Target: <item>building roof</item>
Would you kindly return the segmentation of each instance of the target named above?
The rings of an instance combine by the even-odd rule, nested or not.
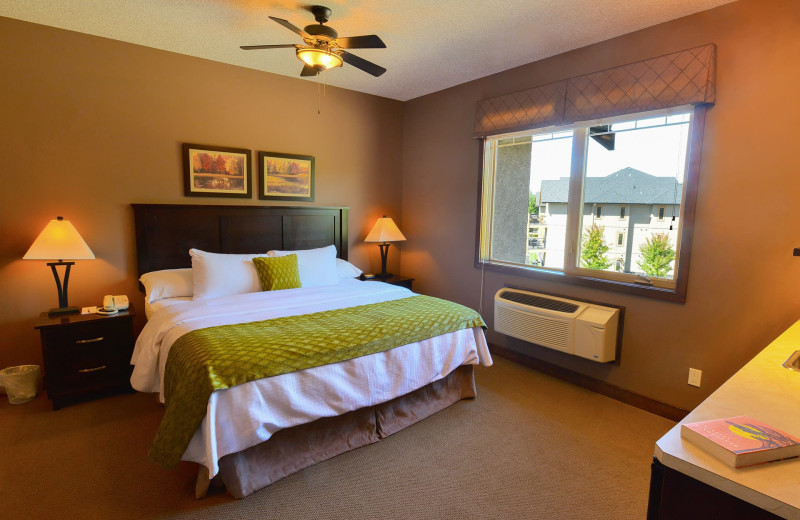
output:
[[[675,178],[667,177],[656,177],[630,167],[627,167],[605,177],[587,177],[584,196],[584,203],[661,204],[679,204],[681,198],[682,186]],[[543,180],[541,186],[540,203],[568,203],[569,178],[565,177],[557,180]]]

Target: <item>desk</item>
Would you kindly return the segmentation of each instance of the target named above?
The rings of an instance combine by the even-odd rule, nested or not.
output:
[[[669,518],[678,515],[684,518],[700,518],[694,514],[703,509],[703,502],[712,503],[716,513],[726,510],[734,513],[735,519],[752,507],[756,518],[777,518],[800,519],[800,458],[791,459],[737,469],[730,468],[711,455],[680,437],[680,424],[741,415],[748,415],[796,436],[800,436],[800,372],[785,369],[782,365],[800,346],[800,320],[756,356],[656,443],[648,515],[648,519]],[[675,490],[686,485],[694,490],[691,496]]]

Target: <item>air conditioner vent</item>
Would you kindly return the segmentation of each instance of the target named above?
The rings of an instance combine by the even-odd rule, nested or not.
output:
[[[502,291],[499,296],[500,298],[529,306],[534,307],[568,313],[575,313],[580,306],[557,300],[541,297],[515,291]]]
[[[589,303],[522,290],[502,288],[495,295],[494,322],[494,331],[540,346],[600,362],[608,362],[615,360],[620,314],[620,309],[593,303]]]

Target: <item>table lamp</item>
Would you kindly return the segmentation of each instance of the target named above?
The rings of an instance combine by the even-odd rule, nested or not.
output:
[[[58,308],[49,309],[49,317],[79,312],[78,307],[69,307],[67,294],[70,269],[75,262],[63,260],[95,259],[95,256],[73,225],[68,221],[59,216],[56,220],[51,220],[40,233],[23,258],[27,260],[57,260],[46,264],[51,267],[57,285],[59,304]],[[56,266],[66,266],[64,274],[63,285],[59,278]]]
[[[393,241],[404,241],[406,239],[391,218],[384,216],[379,218],[367,236],[364,242],[379,242],[379,246],[381,254],[381,272],[378,277],[386,279],[393,275],[386,272],[386,267],[389,243]]]

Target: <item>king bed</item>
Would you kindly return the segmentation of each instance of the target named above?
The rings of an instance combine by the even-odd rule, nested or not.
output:
[[[133,357],[132,387],[140,391],[157,393],[166,410],[149,456],[167,467],[183,460],[198,463],[196,496],[203,497],[211,483],[221,482],[234,497],[241,498],[285,476],[352,449],[374,443],[441,410],[463,398],[475,397],[474,364],[492,365],[479,316],[468,308],[384,283],[357,280],[358,269],[347,261],[347,208],[134,204],[138,268],[144,290],[148,322],[138,338]],[[296,259],[299,282],[287,289],[263,290],[265,276],[260,263],[265,258]]]

